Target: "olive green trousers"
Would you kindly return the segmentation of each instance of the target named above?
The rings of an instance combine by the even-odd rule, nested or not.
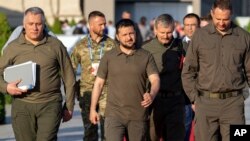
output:
[[[16,140],[17,141],[56,141],[57,139],[57,135],[59,127],[61,122],[62,114],[62,106],[61,102],[57,102],[35,103],[30,103],[26,102],[16,99],[14,99],[12,105],[12,125],[14,132]]]

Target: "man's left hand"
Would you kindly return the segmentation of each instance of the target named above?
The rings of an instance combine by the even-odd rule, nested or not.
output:
[[[146,108],[152,104],[154,98],[153,97],[150,93],[145,93],[143,96],[143,102],[142,100],[141,105],[145,108]]]
[[[64,109],[63,111],[63,115],[62,119],[63,117],[63,122],[67,122],[68,121],[72,118],[73,114],[73,112],[66,109]]]

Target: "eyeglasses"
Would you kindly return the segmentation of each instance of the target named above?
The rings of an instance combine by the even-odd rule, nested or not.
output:
[[[196,24],[184,24],[184,26],[189,27],[189,26],[196,27],[198,25]]]

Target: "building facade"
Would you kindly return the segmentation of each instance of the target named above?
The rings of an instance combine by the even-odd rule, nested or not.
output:
[[[4,0],[0,0],[0,12],[5,13],[7,16],[8,20],[12,27],[15,27],[21,24],[22,24],[22,20],[24,11],[28,8],[33,6],[37,6],[42,8],[44,10],[47,21],[50,24],[52,24],[55,18],[55,17],[59,17],[60,20],[63,20],[68,19],[70,22],[73,18],[76,22],[82,19],[87,17],[89,12],[93,10],[99,10],[106,14],[107,20],[113,20],[114,22],[114,5],[115,7],[114,2],[116,0],[7,0],[9,1]]]
[[[86,18],[89,12],[93,10],[98,10],[103,12],[106,16],[107,20],[118,21],[121,17],[122,11],[126,10],[132,12],[132,18],[135,22],[139,22],[140,16],[145,16],[148,20],[148,21],[163,13],[168,13],[172,15],[176,20],[181,22],[184,15],[191,12],[195,13],[201,16],[207,15],[210,11],[213,0],[8,0],[8,2],[5,0],[0,0],[0,11],[6,14],[10,23],[12,27],[22,24],[22,19],[24,10],[32,6],[38,6],[44,9],[48,23],[52,24],[55,17],[59,17],[61,20],[68,19],[69,21],[73,19],[77,21],[83,18]],[[249,18],[250,12],[250,0],[231,0],[233,4],[234,10],[234,16],[248,16]]]
[[[141,16],[145,16],[149,20],[163,13],[167,13],[171,14],[174,18],[176,20],[181,22],[184,15],[185,15],[192,12],[197,14],[200,16],[205,16],[210,13],[211,7],[214,1],[215,0],[116,0],[115,7],[115,13],[116,11],[115,18],[117,20],[119,20],[122,11],[127,10],[131,12],[133,16],[132,18],[137,22],[138,22]],[[250,0],[231,0],[233,7],[233,17],[250,17]]]

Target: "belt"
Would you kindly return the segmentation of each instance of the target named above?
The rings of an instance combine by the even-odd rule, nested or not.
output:
[[[236,91],[228,92],[216,93],[205,91],[199,91],[199,95],[202,96],[209,98],[216,99],[224,99],[232,97],[236,97],[242,94],[242,90],[240,90]]]
[[[167,98],[181,95],[183,93],[180,91],[175,92],[169,91],[160,91],[158,94],[159,97],[162,98]]]

